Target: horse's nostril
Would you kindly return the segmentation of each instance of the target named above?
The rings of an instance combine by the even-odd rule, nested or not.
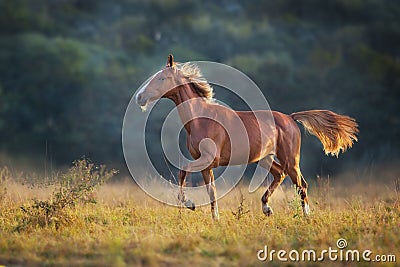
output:
[[[142,95],[140,94],[139,93],[136,97],[137,102],[140,102],[142,98]]]

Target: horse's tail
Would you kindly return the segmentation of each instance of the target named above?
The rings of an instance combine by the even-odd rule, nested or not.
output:
[[[344,152],[353,145],[353,141],[357,141],[358,125],[354,119],[348,116],[340,115],[328,110],[310,110],[306,111],[298,112],[291,114],[291,118],[302,123],[306,130],[308,132],[318,137],[324,148],[325,154],[338,155],[341,151]]]

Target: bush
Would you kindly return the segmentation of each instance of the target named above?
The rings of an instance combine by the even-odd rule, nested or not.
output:
[[[21,207],[23,214],[21,222],[15,229],[17,231],[23,230],[29,227],[46,227],[51,226],[57,229],[62,225],[69,225],[74,219],[69,215],[68,210],[72,209],[78,204],[96,203],[94,193],[97,188],[118,172],[115,170],[106,170],[106,166],[96,166],[87,159],[81,159],[74,162],[72,167],[65,173],[60,175],[55,189],[49,198],[45,200],[33,199],[31,204],[25,205]]]

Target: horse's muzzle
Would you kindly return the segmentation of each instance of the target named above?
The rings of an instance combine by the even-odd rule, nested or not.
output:
[[[136,103],[141,106],[143,106],[147,103],[144,102],[146,102],[142,94],[143,93],[138,93],[135,98]]]

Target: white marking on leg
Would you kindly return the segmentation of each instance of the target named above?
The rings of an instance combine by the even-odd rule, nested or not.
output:
[[[217,202],[215,202],[214,211],[213,209],[212,216],[214,221],[218,221],[219,219],[219,215]]]
[[[305,216],[306,214],[306,216],[310,215],[310,208],[308,203],[305,203],[304,207],[303,208],[303,212]]]

